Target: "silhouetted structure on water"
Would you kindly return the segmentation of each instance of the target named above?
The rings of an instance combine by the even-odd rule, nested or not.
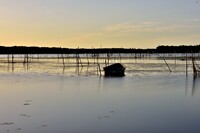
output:
[[[195,77],[200,76],[200,66],[196,63],[195,58],[192,58],[193,72],[193,74]]]
[[[116,63],[109,66],[105,67],[104,66],[104,70],[105,74],[103,74],[107,77],[120,77],[125,76],[124,71],[125,73],[125,68],[122,64],[118,63]]]

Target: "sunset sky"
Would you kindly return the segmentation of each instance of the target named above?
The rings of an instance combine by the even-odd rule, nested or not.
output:
[[[110,48],[114,47],[133,48],[154,48],[160,45],[200,44],[200,1],[196,0],[0,0],[0,45],[7,46],[46,46],[50,47],[91,48],[109,47]]]

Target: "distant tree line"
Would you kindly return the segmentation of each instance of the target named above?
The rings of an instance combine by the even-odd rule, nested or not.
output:
[[[159,46],[156,48],[156,52],[159,53],[199,53],[200,51],[200,45],[192,45],[188,46],[183,45],[179,46]]]
[[[126,48],[94,48],[90,49],[82,48],[78,48],[74,49],[70,48],[50,47],[34,47],[18,46],[14,46],[10,47],[0,46],[0,54],[88,54],[113,53],[199,53],[200,51],[200,45],[187,46],[183,45],[181,46],[158,46],[157,48],[153,49],[144,49]]]

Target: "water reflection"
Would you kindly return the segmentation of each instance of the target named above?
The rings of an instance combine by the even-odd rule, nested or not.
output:
[[[192,97],[199,88],[200,86],[200,77],[198,76],[194,76],[193,78],[192,91]]]
[[[15,72],[15,70],[19,71],[17,70],[20,69],[24,71],[29,71],[31,65],[28,63],[21,63],[24,65],[22,65],[18,63],[19,64],[15,63],[7,63],[7,72]]]
[[[190,75],[185,79],[185,75],[171,76],[166,75],[161,77],[132,77],[128,76],[119,78],[102,77],[68,76],[63,75],[49,76],[49,74],[21,74],[11,74],[9,78],[3,74],[0,81],[1,85],[1,92],[0,97],[4,100],[0,100],[1,110],[0,132],[11,132],[46,133],[63,132],[83,133],[87,132],[98,133],[120,133],[124,132],[159,133],[167,133],[192,132],[199,131],[199,127],[198,123],[200,122],[199,103],[200,97],[188,98],[184,95],[184,87],[186,87],[186,94],[188,90],[188,95],[195,94],[196,90],[198,90],[200,82],[198,77],[194,78]],[[67,73],[70,68],[66,67]],[[14,82],[18,80],[21,82]]]
[[[104,58],[100,59],[92,58],[82,58],[77,61],[76,58],[67,58],[66,56],[65,65],[63,66],[63,62],[58,60],[57,55],[53,58],[52,55],[44,55],[40,57],[36,56],[32,59],[29,55],[29,61],[24,61],[24,55],[22,56],[16,56],[14,62],[8,61],[7,57],[1,57],[0,60],[2,67],[0,70],[2,72],[8,71],[9,72],[15,71],[16,72],[25,72],[23,71],[40,72],[51,73],[55,74],[56,73],[68,75],[87,75],[97,76],[101,75],[99,69],[103,70],[103,68],[107,62],[105,62]],[[110,64],[119,62],[124,64],[126,66],[126,70],[127,74],[131,76],[137,74],[146,73],[148,74],[153,72],[154,73],[168,73],[168,69],[166,69],[166,65],[162,60],[155,58],[129,58],[122,59],[114,58],[110,58],[109,61]],[[174,60],[177,62],[175,67],[171,67],[173,72],[184,72],[185,74],[185,67],[184,62],[178,60]],[[170,59],[166,62],[170,65],[168,66],[173,66],[175,61]],[[67,67],[66,68],[65,70],[63,73],[63,67]],[[191,70],[191,68],[188,69]],[[31,71],[30,69],[31,66]]]
[[[186,76],[185,85],[185,94],[187,97],[188,89],[188,76]]]
[[[7,72],[11,72],[10,71],[14,72],[15,68],[15,64],[13,63],[7,63]]]
[[[189,95],[193,96],[196,94],[194,93],[198,93],[197,92],[200,87],[200,77],[199,76],[195,76],[191,77],[191,78],[187,76],[185,82],[185,91],[186,97],[189,93]]]
[[[23,63],[23,66],[25,71],[29,71],[30,67],[29,63]]]

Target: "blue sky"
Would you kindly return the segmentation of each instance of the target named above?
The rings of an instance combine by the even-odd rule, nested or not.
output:
[[[119,0],[0,0],[0,8],[1,10],[0,15],[1,19],[0,24],[0,45],[6,45],[10,46],[14,45],[41,46],[76,47],[126,47],[147,48],[155,47],[161,44],[175,45],[186,44],[199,44],[200,40],[200,2],[196,0]]]

